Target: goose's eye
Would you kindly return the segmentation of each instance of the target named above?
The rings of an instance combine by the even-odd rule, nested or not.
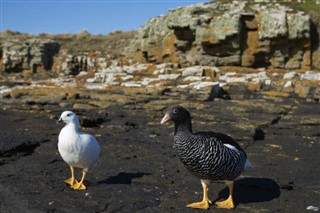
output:
[[[67,116],[70,116],[72,114],[67,114]]]
[[[179,110],[177,109],[173,109],[173,113],[175,114],[179,112]]]

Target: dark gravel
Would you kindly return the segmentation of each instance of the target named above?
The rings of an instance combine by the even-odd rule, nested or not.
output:
[[[186,170],[172,148],[172,125],[159,125],[164,112],[160,103],[155,101],[158,105],[154,108],[141,104],[114,105],[102,110],[101,109],[76,111],[82,119],[83,130],[96,136],[101,146],[101,156],[99,162],[89,171],[86,181],[88,187],[87,191],[74,191],[64,184],[63,180],[69,177],[69,168],[59,155],[57,148],[57,140],[61,125],[57,124],[55,119],[64,110],[57,106],[52,105],[44,110],[32,110],[24,108],[0,110],[1,133],[0,138],[0,212],[154,212],[204,212],[184,207],[188,203],[202,200],[202,191],[200,181]],[[212,205],[208,212],[305,212],[308,206],[320,207],[320,163],[319,159],[320,149],[320,104],[284,100],[280,102],[269,100],[228,101],[219,100],[214,102],[180,102],[192,112],[195,130],[214,130],[230,134],[245,148],[249,158],[255,168],[247,171],[236,181],[234,194],[236,205],[235,211],[217,209]],[[227,196],[227,189],[223,183],[213,183],[210,187],[209,195],[213,201]],[[164,101],[163,108],[169,104]],[[80,177],[80,170],[76,175]]]

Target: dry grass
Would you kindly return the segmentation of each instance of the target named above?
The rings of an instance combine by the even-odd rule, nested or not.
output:
[[[85,52],[98,52],[103,56],[107,56],[111,58],[115,58],[120,56],[123,54],[124,50],[129,44],[136,34],[136,31],[122,32],[124,31],[117,31],[110,33],[107,35],[92,35],[86,31],[82,31],[76,34],[55,34],[55,35],[44,33],[38,34],[40,35],[24,34],[19,32],[15,32],[8,30],[1,33],[1,42],[10,39],[18,39],[22,41],[32,38],[46,38],[51,39],[56,42],[60,44],[60,50],[67,50],[68,53],[73,54],[77,54]]]

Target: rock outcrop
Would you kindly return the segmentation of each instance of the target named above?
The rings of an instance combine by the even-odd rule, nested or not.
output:
[[[85,31],[77,34],[61,34],[53,35],[45,34],[33,35],[17,33],[8,30],[1,33],[0,54],[0,73],[17,73],[30,74],[31,70],[33,74],[43,70],[47,71],[51,70],[53,74],[77,75],[82,71],[94,72],[103,70],[112,65],[112,61],[116,59],[117,63],[121,63],[124,48],[128,46],[131,40],[134,36],[136,32],[132,31],[127,32],[117,31],[104,35],[100,35],[92,36]]]
[[[103,55],[99,52],[87,52],[76,54],[70,54],[66,51],[62,52],[64,53],[59,54],[55,61],[54,68],[58,73],[62,73],[68,75],[77,75],[82,71],[95,72],[97,71],[106,69],[110,64],[109,59],[101,56]]]
[[[197,65],[216,66],[269,67],[279,69],[293,70],[298,69],[309,70],[311,66],[319,66],[315,56],[319,54],[319,38],[313,23],[308,14],[301,12],[271,1],[236,1],[226,3],[219,1],[211,3],[198,4],[171,10],[165,15],[151,19],[139,32],[131,47],[131,54],[137,61],[157,63],[170,62],[179,63],[183,66]]]
[[[65,82],[91,89],[115,89],[111,87],[135,91],[142,93],[169,93],[182,95],[188,92],[187,97],[202,100],[212,100],[217,97],[228,99],[239,99],[269,97],[280,97],[305,98],[311,101],[319,101],[320,97],[320,74],[319,23],[314,22],[319,16],[305,13],[288,7],[270,0],[248,1],[219,1],[211,3],[193,5],[170,10],[168,14],[151,19],[138,33],[134,32],[128,33],[116,32],[106,36],[74,35],[61,35],[31,38],[29,34],[28,39],[16,38],[3,39],[0,65],[2,69],[1,73],[15,73],[11,75],[1,75],[0,93],[5,97],[19,98],[21,84],[29,86],[65,86]],[[37,82],[33,74],[52,70],[49,80]],[[129,54],[125,56],[123,49],[129,46],[129,41],[136,35],[131,44]],[[320,2],[311,0],[312,4],[320,7]],[[98,106],[105,106],[100,101]],[[22,75],[14,75],[22,71]],[[114,53],[111,49],[118,49]]]
[[[32,71],[33,73],[49,71],[52,67],[54,61],[54,57],[59,51],[59,44],[55,41],[48,39],[32,38],[27,40],[13,39],[8,40],[2,44],[2,71],[7,72],[13,72]]]
[[[150,19],[147,24],[137,32],[127,34],[120,32],[111,33],[105,37],[97,36],[91,38],[89,33],[86,39],[70,35],[65,38],[61,36],[47,36],[51,39],[35,36],[27,39],[19,38],[2,38],[0,62],[2,72],[18,72],[30,70],[34,73],[45,70],[52,70],[56,73],[62,73],[76,75],[83,71],[90,71],[94,72],[103,70],[112,65],[111,60],[117,59],[127,64],[131,62],[128,58],[141,63],[174,63],[184,67],[199,65],[208,66],[237,66],[255,68],[265,68],[307,71],[311,69],[320,70],[320,35],[319,16],[312,12],[308,13],[300,11],[289,6],[294,6],[295,2],[286,1],[288,6],[270,0],[260,1],[245,0],[247,1],[219,1],[208,3],[192,5],[170,10],[168,14]],[[130,46],[125,61],[120,56],[125,46]],[[299,4],[311,4],[315,7],[320,7],[319,1],[300,2]],[[116,47],[120,47],[116,56],[109,54],[114,48],[113,42]],[[129,40],[136,34],[130,45]],[[61,44],[70,42],[66,45]]]
[[[0,71],[6,73],[30,70],[34,73],[46,70],[52,70],[56,73],[61,73],[75,75],[82,71],[90,71],[94,72],[103,70],[112,65],[111,60],[117,59],[127,64],[131,62],[128,58],[141,63],[174,63],[184,67],[197,65],[210,66],[238,66],[254,68],[266,68],[307,71],[311,69],[320,70],[320,27],[319,23],[320,17],[314,12],[303,12],[288,6],[295,6],[294,0],[278,3],[270,0],[260,1],[233,1],[229,0],[188,6],[170,10],[168,14],[150,19],[147,24],[137,32],[114,32],[107,36],[90,36],[90,34],[85,38],[75,35],[66,35],[64,39],[62,35],[44,37],[27,35],[27,39],[11,36],[1,38]],[[300,5],[307,4],[316,7],[320,7],[320,1],[313,1],[295,3]],[[124,52],[128,53],[125,61],[120,57]],[[130,46],[128,51],[122,51],[125,46]],[[117,54],[110,53],[118,48]],[[129,40],[135,36],[130,45]]]

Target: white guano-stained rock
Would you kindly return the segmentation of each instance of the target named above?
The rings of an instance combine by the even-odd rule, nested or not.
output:
[[[316,81],[320,81],[320,72],[312,71],[307,71],[307,72],[301,75],[301,80],[307,80]]]

